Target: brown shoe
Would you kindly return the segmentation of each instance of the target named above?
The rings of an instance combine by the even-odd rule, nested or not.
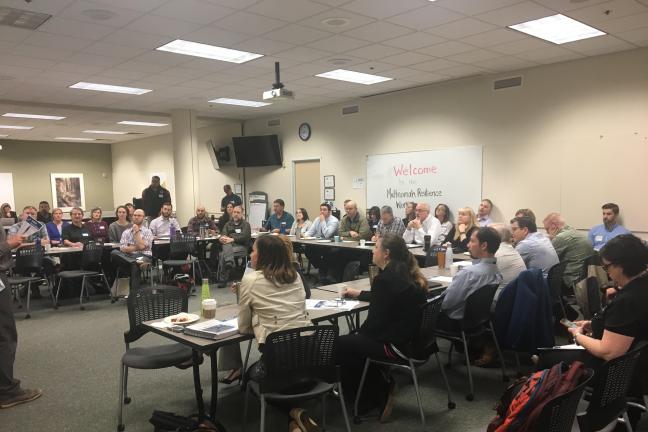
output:
[[[289,424],[288,432],[302,432],[302,430],[293,419]]]
[[[302,432],[320,432],[320,428],[316,422],[307,414],[306,410],[299,408],[293,408],[290,412],[290,416],[296,423]]]
[[[38,389],[21,389],[20,393],[8,399],[0,400],[0,409],[10,408],[14,406],[32,401],[38,398],[42,395],[42,390]]]
[[[385,403],[382,409],[379,421],[382,423],[388,422],[392,412],[394,403],[396,390],[396,383],[394,379],[390,377],[388,393],[386,398]]]

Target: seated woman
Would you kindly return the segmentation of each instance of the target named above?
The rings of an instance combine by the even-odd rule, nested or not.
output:
[[[407,345],[416,334],[420,324],[421,308],[426,302],[427,281],[421,273],[415,258],[408,250],[403,238],[393,233],[388,233],[378,239],[373,252],[373,262],[381,271],[373,280],[371,291],[361,291],[351,288],[345,288],[344,296],[370,302],[368,314],[358,333],[341,336],[338,341],[337,360],[342,372],[342,387],[349,395],[357,392],[366,357],[389,360],[398,358],[400,353],[407,353]],[[395,387],[393,379],[385,374],[379,367],[372,365],[367,374],[361,407],[364,413],[376,407],[381,408],[381,421],[387,420],[391,411]]]
[[[457,221],[455,233],[453,238],[449,239],[453,250],[453,253],[458,252],[462,253],[468,251],[468,245],[473,231],[479,228],[475,214],[470,207],[465,207],[458,210]]]
[[[91,236],[92,240],[99,243],[103,243],[108,241],[108,224],[102,220],[102,210],[99,208],[93,208],[91,212],[91,219],[84,224],[85,228],[87,229]]]
[[[453,239],[455,234],[455,229],[454,225],[450,219],[450,211],[449,207],[445,204],[440,203],[436,206],[435,211],[435,216],[439,221],[441,225],[441,232],[435,243],[436,244],[443,244]]]
[[[225,225],[231,218],[232,212],[234,207],[232,203],[228,202],[226,207],[226,211],[219,217],[218,222],[218,228],[219,232],[222,232]]]
[[[254,271],[246,272],[241,282],[239,290],[239,309],[238,322],[239,332],[243,334],[254,334],[259,346],[259,350],[263,353],[263,347],[266,337],[273,332],[312,325],[306,310],[305,290],[301,279],[293,267],[290,243],[277,236],[260,236],[254,244],[251,256],[251,264]],[[237,378],[242,365],[239,345],[221,348],[221,365],[233,368],[226,382]],[[317,426],[302,410],[291,411],[295,421],[301,424],[308,423]],[[263,354],[261,360],[248,369],[247,376],[252,380],[261,378],[259,374],[263,360]],[[300,426],[291,423],[290,431],[301,431]],[[282,406],[288,414],[291,407]]]
[[[308,213],[305,208],[298,208],[295,214],[295,220],[290,230],[289,235],[295,235],[298,228],[301,230],[302,236],[306,233],[311,226],[313,221],[310,221]]]
[[[129,216],[127,206],[118,206],[115,211],[115,215],[117,216],[117,220],[111,223],[108,229],[108,238],[111,243],[120,243],[123,232],[132,227]]]
[[[70,224],[66,221],[62,220],[63,215],[63,211],[59,208],[55,208],[52,212],[52,221],[47,223],[46,227],[50,241],[53,246],[60,245],[62,242],[62,234],[63,228]]]
[[[376,206],[372,206],[368,211],[368,215],[367,220],[369,227],[372,233],[372,235],[376,233],[377,227],[381,219],[381,211],[380,207]]]
[[[18,220],[17,215],[15,211],[12,210],[11,205],[7,203],[3,203],[0,207],[0,218],[4,218],[13,219],[15,224]]]
[[[415,202],[406,202],[405,205],[405,214],[403,219],[402,220],[403,224],[407,227],[408,223],[415,219],[416,219],[416,209],[417,203]]]

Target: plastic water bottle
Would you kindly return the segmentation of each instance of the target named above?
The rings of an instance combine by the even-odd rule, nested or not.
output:
[[[280,234],[284,235],[285,233],[286,235],[286,222],[284,222],[282,221],[280,225]]]
[[[40,249],[41,243],[40,233],[39,235],[38,232],[35,236],[34,240],[35,246],[37,250]]]
[[[446,250],[445,265],[446,263],[445,268],[449,270],[451,269],[453,262],[453,251],[451,246],[449,245]]]
[[[203,300],[208,299],[211,297],[208,278],[204,278],[202,279],[201,298],[201,303],[202,301]]]
[[[175,233],[175,227],[171,224],[170,223],[169,234],[170,239],[174,237]]]

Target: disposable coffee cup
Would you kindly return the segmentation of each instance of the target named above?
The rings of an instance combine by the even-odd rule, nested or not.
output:
[[[208,319],[214,319],[216,315],[216,311],[217,303],[216,299],[206,299],[202,301],[202,314],[203,318]]]
[[[339,235],[335,235],[334,237],[334,241],[336,242],[340,242],[340,237]]]
[[[364,239],[360,239],[359,241],[359,245],[362,247],[364,247],[366,243],[366,240]]]

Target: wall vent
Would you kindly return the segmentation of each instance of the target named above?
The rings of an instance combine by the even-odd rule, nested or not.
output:
[[[512,77],[500,79],[493,82],[493,90],[499,90],[514,87],[518,87],[522,85],[522,76],[515,76],[517,77]]]
[[[280,119],[272,119],[267,122],[267,126],[271,127],[280,126]]]
[[[359,106],[355,105],[355,106],[342,107],[342,114],[345,115],[357,113],[359,112]]]

